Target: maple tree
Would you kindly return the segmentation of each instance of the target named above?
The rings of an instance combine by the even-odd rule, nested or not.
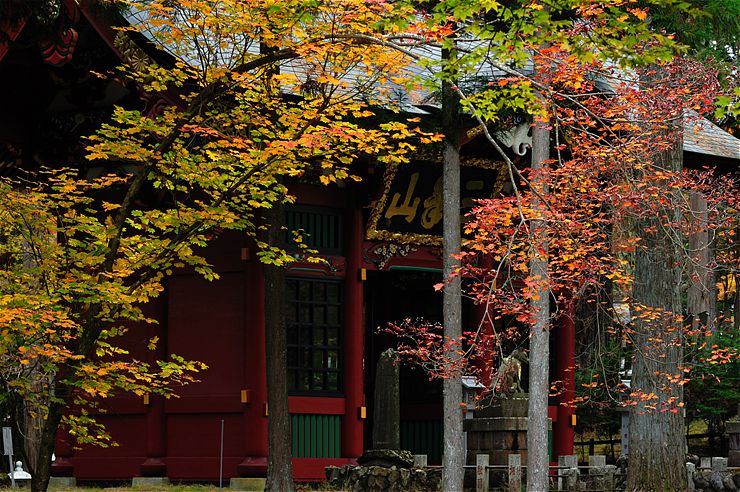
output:
[[[152,322],[141,307],[162,292],[164,279],[177,268],[190,268],[212,281],[218,278],[200,253],[221,231],[242,230],[254,240],[261,262],[284,268],[293,258],[264,237],[266,210],[293,201],[286,183],[297,176],[311,177],[326,184],[355,178],[348,166],[367,155],[384,162],[404,162],[418,140],[429,142],[434,138],[400,117],[390,122],[373,121],[374,108],[393,109],[391,91],[401,80],[397,69],[406,65],[403,52],[389,47],[383,37],[394,35],[396,23],[408,10],[391,4],[344,0],[316,3],[292,1],[184,0],[172,2],[129,1],[122,4],[131,24],[120,29],[142,33],[170,56],[164,65],[144,54],[111,75],[160,99],[151,112],[115,106],[110,117],[88,141],[86,157],[91,163],[68,169],[49,168],[35,175],[1,182],[0,213],[2,224],[0,296],[3,335],[0,368],[6,393],[28,414],[28,430],[37,425],[39,442],[32,464],[34,492],[47,489],[50,461],[59,424],[67,425],[78,442],[105,443],[108,437],[90,413],[101,399],[125,392],[173,396],[175,386],[192,381],[204,365],[172,355],[154,365],[132,358],[118,343],[120,336],[136,322]],[[271,468],[267,487],[278,491],[292,488],[288,446],[269,450],[289,466]],[[89,173],[91,165],[105,169],[102,173]],[[275,427],[269,432],[289,434]],[[270,419],[279,411],[271,406]]]
[[[646,370],[657,372],[663,381],[653,386],[646,377],[635,376],[630,402],[647,421],[670,420],[666,433],[681,440],[681,427],[675,426],[682,404],[681,305],[662,305],[680,298],[681,276],[666,281],[666,293],[646,284],[645,275],[665,260],[664,248],[682,244],[699,226],[686,220],[692,213],[681,198],[681,190],[697,189],[698,183],[686,178],[680,166],[671,167],[681,153],[680,136],[689,109],[706,112],[719,87],[708,76],[687,68],[687,59],[666,64],[678,47],[672,37],[650,29],[645,22],[650,9],[621,1],[605,2],[492,2],[484,5],[441,1],[428,16],[438,35],[441,24],[456,34],[454,47],[462,55],[440,73],[460,77],[458,91],[463,107],[477,118],[488,140],[507,163],[514,194],[482,203],[467,231],[475,234],[462,258],[468,261],[459,274],[476,280],[470,294],[501,316],[508,315],[531,328],[551,297],[560,310],[590,292],[597,291],[608,277],[633,308],[633,324],[620,333],[633,344],[636,366],[660,356],[669,362]],[[448,377],[450,372],[490,370],[490,346],[500,353],[508,333],[495,333],[492,340],[482,333],[483,323],[461,338],[452,339],[438,334],[432,326],[408,324],[390,328],[403,338],[402,353],[416,358],[432,375]],[[520,170],[493,138],[490,129],[514,112],[533,114],[535,128],[552,129],[552,157],[541,170]],[[683,452],[662,453],[653,441],[654,454],[637,457],[648,468],[632,467],[631,490],[682,486]],[[528,484],[537,490],[547,486],[547,456],[530,452]],[[692,258],[685,249],[675,248],[669,268],[662,266],[661,271],[677,269]],[[533,237],[537,217],[542,217],[547,232],[541,247]],[[547,366],[542,355],[530,358],[531,366],[547,380]],[[529,395],[537,409],[547,408],[547,391]],[[533,272],[532,258],[547,258],[546,274]],[[477,266],[481,257],[494,258],[494,269]],[[546,425],[530,426],[531,432],[546,432]],[[659,476],[665,470],[676,471],[673,477]],[[731,213],[713,224],[729,223]],[[452,42],[441,41],[441,48],[453,48]],[[733,194],[736,188],[728,185],[723,192]]]

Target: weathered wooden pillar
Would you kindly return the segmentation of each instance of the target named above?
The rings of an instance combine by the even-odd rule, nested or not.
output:
[[[714,273],[710,265],[713,259],[713,252],[712,248],[713,238],[708,225],[708,212],[706,199],[700,192],[689,192],[689,199],[691,211],[691,224],[692,230],[688,237],[689,249],[689,257],[688,272],[689,286],[687,296],[687,307],[689,318],[694,329],[703,324],[709,331],[713,330],[716,314],[716,287]]]
[[[361,210],[353,199],[349,199],[347,206],[345,234],[346,269],[344,301],[345,306],[344,339],[343,346],[344,356],[343,385],[345,396],[345,415],[342,421],[342,457],[359,457],[363,452],[363,423],[364,413],[360,410],[365,406],[363,376],[364,354],[363,280],[361,276],[362,260],[362,247],[364,236],[364,230]]]

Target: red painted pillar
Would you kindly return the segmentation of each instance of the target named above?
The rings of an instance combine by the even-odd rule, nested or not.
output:
[[[267,396],[264,315],[264,282],[262,266],[256,257],[248,255],[248,250],[244,250],[245,265],[244,336],[244,372],[243,377],[246,393],[242,395],[242,400],[246,396],[248,400],[244,405],[243,415],[245,434],[245,459],[238,465],[237,470],[240,476],[265,477],[267,470],[267,418],[264,412]]]
[[[158,395],[150,395],[146,413],[146,459],[140,466],[141,476],[161,477],[166,476],[166,465],[163,459],[166,455],[166,427],[164,405],[164,398]],[[162,297],[150,304],[156,311],[152,316],[159,320],[159,324],[150,324],[147,331],[149,339],[155,337],[159,338],[156,350],[148,352],[148,362],[154,366],[157,360],[166,360],[168,323],[168,294],[166,290]]]
[[[344,361],[343,385],[346,404],[344,418],[342,424],[342,456],[352,458],[360,456],[363,452],[363,421],[360,415],[360,407],[364,406],[363,377],[364,351],[363,282],[360,277],[360,271],[362,264],[362,249],[364,230],[361,210],[354,201],[350,200],[347,207],[345,240],[346,270],[344,302],[345,306],[344,341],[343,345]]]
[[[571,417],[574,413],[573,402],[575,395],[575,306],[571,299],[566,296],[560,318],[555,333],[557,352],[556,356],[555,381],[561,381],[561,391],[557,398],[558,403],[557,414],[557,421],[553,422],[553,461],[558,456],[573,454],[574,428],[571,424]]]
[[[166,476],[166,465],[163,459],[166,454],[166,436],[164,402],[164,398],[158,395],[152,395],[150,398],[150,403],[147,410],[146,419],[147,438],[146,445],[147,458],[140,466],[141,475],[147,477],[162,477]]]

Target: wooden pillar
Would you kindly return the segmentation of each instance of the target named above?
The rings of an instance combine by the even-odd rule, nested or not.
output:
[[[364,345],[363,282],[361,278],[362,248],[364,233],[361,209],[357,205],[354,200],[350,199],[347,208],[345,226],[345,242],[346,272],[344,297],[345,311],[343,352],[343,387],[345,395],[345,414],[342,425],[342,456],[353,458],[360,456],[363,452],[363,417],[360,409],[365,405],[363,385]]]
[[[145,395],[144,400],[146,407],[146,459],[140,466],[141,475],[147,477],[166,477],[166,465],[163,459],[166,455],[166,426],[164,406],[164,397],[157,395]],[[169,292],[166,290],[158,300],[152,302],[156,312],[152,316],[158,320],[159,324],[150,324],[147,329],[148,340],[158,336],[159,340],[155,350],[148,351],[147,359],[150,364],[155,365],[157,360],[167,360],[168,308]]]
[[[557,412],[557,421],[553,422],[553,459],[557,456],[573,455],[574,429],[571,419],[574,414],[573,402],[575,395],[575,305],[570,299],[566,298],[555,332],[556,347],[556,357],[555,380],[563,382],[562,390],[557,398],[558,405]]]
[[[687,295],[687,305],[688,315],[693,329],[697,329],[700,325],[704,325],[708,332],[713,331],[716,317],[716,300],[717,296],[714,272],[711,266],[713,259],[712,243],[714,239],[708,226],[708,207],[706,198],[699,192],[691,191],[689,195],[689,202],[691,209],[690,221],[692,230],[688,237],[689,249],[688,273],[689,285]]]
[[[240,476],[252,476],[261,477],[266,476],[267,466],[267,418],[265,414],[267,396],[264,317],[264,284],[262,264],[245,248],[242,255],[245,262],[244,337],[244,360],[243,375],[244,387],[240,396],[243,406],[245,453],[245,459],[236,467]]]

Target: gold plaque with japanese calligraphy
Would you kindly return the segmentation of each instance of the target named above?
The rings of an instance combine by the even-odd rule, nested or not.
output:
[[[442,227],[442,166],[440,162],[414,161],[403,165],[390,165],[385,172],[383,182],[383,191],[380,197],[374,204],[368,225],[367,238],[371,240],[380,240],[411,244],[434,245],[441,245]],[[500,194],[507,176],[504,162],[480,159],[462,158],[460,178],[461,184],[461,215],[467,213],[475,204],[475,200],[494,197]]]

